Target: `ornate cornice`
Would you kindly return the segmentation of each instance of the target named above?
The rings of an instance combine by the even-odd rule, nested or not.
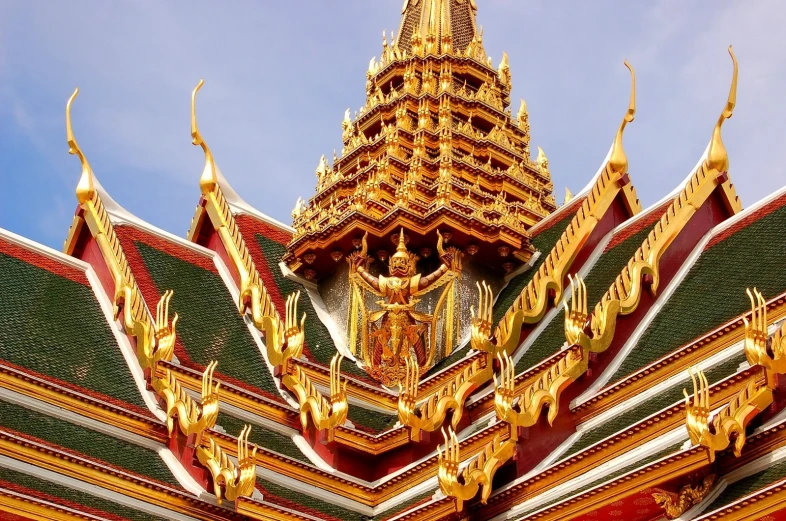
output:
[[[650,388],[678,373],[682,373],[700,361],[722,351],[745,338],[744,317],[749,313],[724,324],[694,341],[663,357],[652,364],[630,375],[626,378],[606,388],[585,402],[571,410],[579,424],[619,404],[629,396]],[[786,294],[781,294],[768,302],[767,307],[770,318],[775,322],[786,316]]]
[[[31,375],[22,370],[0,363],[0,387],[43,402],[107,424],[164,444],[168,438],[164,425],[154,419],[72,390],[38,376]]]
[[[151,504],[207,521],[218,521],[226,518],[226,510],[206,503],[191,495],[161,483],[108,466],[101,465],[69,453],[0,430],[0,454],[42,468]]]

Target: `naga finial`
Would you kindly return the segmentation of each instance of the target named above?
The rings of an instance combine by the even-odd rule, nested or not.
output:
[[[214,189],[218,182],[215,163],[211,152],[200,133],[198,128],[196,116],[196,97],[197,93],[204,84],[204,80],[200,79],[199,83],[192,92],[191,101],[191,126],[192,144],[196,146],[201,146],[205,155],[205,166],[200,181],[200,186],[203,194],[210,193]]]
[[[629,106],[617,133],[612,149],[609,165],[613,171],[620,173],[626,173],[628,169],[628,161],[624,150],[622,141],[624,129],[628,123],[634,121],[635,109],[635,72],[632,66],[625,59],[624,64],[630,71],[632,80],[631,94]]]
[[[66,123],[67,141],[69,148],[69,154],[77,155],[80,160],[82,167],[82,173],[76,189],[77,199],[81,205],[92,199],[95,192],[94,183],[93,179],[94,175],[88,161],[78,144],[73,133],[71,117],[71,107],[74,100],[77,96],[79,92],[79,88],[77,86],[69,99],[66,106]]]
[[[729,165],[729,161],[727,152],[722,140],[721,129],[723,122],[727,119],[731,118],[736,102],[738,71],[738,64],[731,45],[729,46],[728,51],[732,59],[733,65],[733,75],[729,95],[725,106],[714,128],[710,145],[707,157],[707,163],[709,168],[722,172],[728,171]]]

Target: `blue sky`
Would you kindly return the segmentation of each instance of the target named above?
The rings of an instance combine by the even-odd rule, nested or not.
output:
[[[201,130],[223,172],[238,193],[263,212],[288,223],[295,199],[313,194],[318,157],[339,148],[343,110],[362,106],[368,59],[380,54],[382,29],[398,30],[402,0],[306,0],[281,2],[125,1],[109,2],[73,0],[62,2],[0,0],[0,226],[59,249],[66,235],[76,203],[74,192],[80,170],[78,160],[66,153],[64,105],[76,84],[82,90],[73,112],[76,135],[103,186],[132,213],[175,234],[185,235],[199,197],[198,181],[204,159],[200,150],[189,143],[189,94],[200,78],[206,79],[198,104]],[[513,99],[524,97],[529,105],[533,145],[541,145],[548,155],[559,201],[566,185],[575,191],[584,186],[603,160],[628,103],[629,75],[622,63],[626,57],[637,70],[637,120],[627,128],[625,142],[633,181],[644,204],[652,204],[684,179],[704,150],[727,95],[732,66],[725,47],[733,43],[740,64],[739,95],[734,117],[723,128],[731,160],[731,176],[746,207],[786,183],[786,171],[781,153],[786,137],[786,42],[786,5],[776,1],[741,2],[700,0],[557,2],[513,0],[477,0],[486,49],[496,64],[507,50],[513,75]]]

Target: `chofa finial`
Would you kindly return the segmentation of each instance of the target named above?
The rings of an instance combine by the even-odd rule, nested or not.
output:
[[[200,133],[198,128],[196,116],[196,96],[198,92],[204,84],[204,80],[200,79],[199,83],[192,92],[191,99],[191,126],[192,144],[196,146],[201,146],[205,155],[205,166],[200,181],[200,185],[203,195],[212,192],[218,182],[215,163],[211,152]]]
[[[77,86],[69,99],[66,106],[66,123],[67,141],[69,148],[69,154],[77,155],[80,160],[82,167],[82,173],[76,189],[77,198],[80,204],[85,203],[91,199],[95,193],[94,183],[92,170],[84,154],[75,139],[72,127],[71,114],[71,107],[74,100],[77,96],[79,92],[79,88]]]
[[[736,102],[738,71],[738,64],[731,45],[729,46],[728,51],[732,59],[733,65],[733,73],[729,95],[725,106],[714,128],[710,145],[707,157],[707,163],[709,168],[722,172],[728,171],[729,165],[729,161],[727,152],[722,140],[721,129],[723,122],[727,119],[731,118]]]
[[[632,66],[625,59],[624,64],[630,71],[632,80],[631,94],[629,106],[617,133],[612,149],[609,164],[612,170],[618,173],[626,173],[628,169],[628,161],[624,150],[622,141],[624,129],[628,123],[634,121],[635,109],[635,72]]]

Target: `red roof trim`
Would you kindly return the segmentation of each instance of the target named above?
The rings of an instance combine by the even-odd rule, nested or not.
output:
[[[763,218],[786,205],[786,192],[779,197],[747,215],[713,237],[705,247],[705,251],[728,238],[753,223]]]
[[[41,439],[31,435],[5,427],[0,427],[0,434],[7,436],[11,436],[25,440],[53,450],[63,455],[68,455],[73,456],[109,469],[121,472],[133,477],[147,481],[151,483],[159,485],[165,488],[182,492],[187,492],[181,486],[163,482],[152,477],[143,475],[129,469],[114,465],[88,455],[61,446]],[[81,427],[87,430],[92,430],[86,427]]]
[[[31,249],[23,247],[0,238],[0,253],[8,255],[28,264],[35,266],[67,279],[85,286],[90,287],[90,284],[84,271],[78,269],[68,265],[64,262],[55,260]]]
[[[661,205],[653,208],[636,220],[623,228],[614,235],[605,248],[604,253],[625,241],[642,230],[655,224],[667,210],[673,201],[669,200]]]
[[[582,196],[574,199],[567,204],[559,208],[531,228],[533,237],[537,236],[562,221],[562,219],[576,213],[586,198],[586,196]],[[539,226],[542,222],[543,226]]]
[[[0,480],[0,490],[5,489],[21,495],[27,496],[36,500],[50,503],[83,513],[112,521],[126,521],[126,518],[121,517],[114,514],[93,508],[93,507],[73,502],[69,500],[50,495],[44,492],[27,488],[11,482]]]
[[[130,412],[138,414],[148,419],[153,419],[158,420],[149,409],[138,406],[121,400],[59,379],[51,376],[42,374],[0,358],[1,365],[15,370],[20,373],[49,382],[53,384],[84,395],[93,399],[105,402],[120,409],[124,409]]]

